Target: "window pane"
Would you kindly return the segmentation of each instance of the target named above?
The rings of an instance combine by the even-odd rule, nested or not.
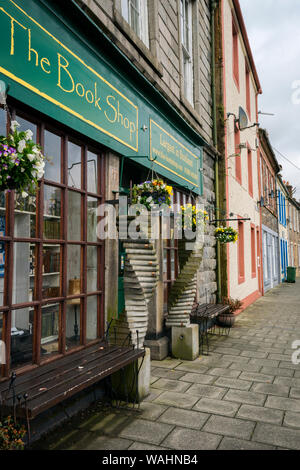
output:
[[[19,126],[18,131],[22,131],[31,130],[33,133],[32,139],[35,143],[37,140],[37,125],[25,119],[20,117],[21,116],[16,116],[16,120],[20,125],[20,128]]]
[[[93,246],[88,246],[87,249],[87,288],[88,292],[92,292],[98,290],[97,287],[97,264],[98,266],[97,259],[97,247]]]
[[[98,219],[97,215],[98,211],[97,206],[98,208],[98,199],[90,197],[88,197],[87,200],[87,241],[92,242],[94,242],[98,240],[97,235],[97,225]]]
[[[80,278],[81,272],[80,268],[81,266],[81,247],[77,245],[68,245],[67,250],[67,269],[68,291],[68,295],[73,295],[81,293],[80,282]]]
[[[42,319],[41,342],[41,352],[43,356],[48,356],[52,354],[58,353],[59,349],[59,345],[58,341],[59,335],[59,304],[48,305],[42,306]]]
[[[66,350],[70,349],[80,344],[80,312],[81,308],[80,303],[80,299],[73,299],[68,302],[67,306],[66,321]]]
[[[60,245],[43,244],[43,264],[42,268],[43,272],[42,287],[42,294],[43,298],[47,298],[58,297],[60,296]]]
[[[0,135],[2,135],[6,136],[7,130],[6,131],[7,119],[7,115],[3,108],[0,108]]]
[[[15,194],[15,216],[14,233],[16,237],[36,238],[36,196],[31,196],[26,198],[22,198],[21,194]]]
[[[60,239],[60,230],[61,224],[60,220],[61,216],[61,190],[57,188],[48,185],[44,185],[44,239]]]
[[[12,303],[17,304],[30,302],[35,299],[34,288],[34,280],[36,268],[36,244],[18,242],[14,244],[14,269],[13,282]]]
[[[44,151],[47,158],[45,161],[45,176],[44,174],[45,179],[51,180],[56,182],[60,182],[61,180],[61,138],[55,134],[49,131],[45,130],[44,137]]]
[[[77,188],[81,188],[81,147],[71,142],[68,142],[68,185]]]
[[[81,195],[73,191],[68,191],[68,240],[81,240]]]
[[[33,334],[33,308],[28,308],[13,310],[12,313],[11,344],[11,366],[12,368],[28,363],[32,362]]]
[[[87,299],[87,323],[86,328],[87,341],[89,342],[97,338],[97,297],[99,296],[88,296]]]
[[[98,172],[98,167],[97,163],[98,159],[98,155],[93,153],[89,151],[87,153],[87,191],[90,192],[97,193],[98,181],[98,175],[97,170]]]

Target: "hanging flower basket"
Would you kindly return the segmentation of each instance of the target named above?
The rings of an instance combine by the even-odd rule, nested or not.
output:
[[[30,194],[34,194],[38,184],[38,180],[43,177],[44,173],[45,159],[41,151],[41,147],[31,140],[33,134],[31,130],[23,131],[19,132],[16,128],[20,127],[17,121],[12,121],[11,126],[12,133],[7,136],[0,136],[0,191],[15,189],[24,198]]]
[[[229,226],[230,227],[220,227],[216,228],[215,233],[216,240],[220,242],[221,243],[225,243],[236,242],[238,238],[238,233],[236,230]]]
[[[181,206],[182,216],[182,226],[183,230],[188,229],[195,231],[197,226],[199,227],[199,224],[203,225],[203,227],[208,220],[209,219],[207,211],[202,210],[197,208],[197,206],[190,203],[183,206]]]
[[[162,179],[157,179],[152,181],[146,181],[140,184],[133,186],[132,191],[132,204],[142,204],[150,211],[153,206],[156,205],[160,206],[164,204],[170,206],[171,202],[170,196],[172,195],[173,188],[167,185]]]

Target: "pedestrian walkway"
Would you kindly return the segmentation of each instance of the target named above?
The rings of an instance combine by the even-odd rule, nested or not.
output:
[[[75,418],[35,446],[41,449],[161,450],[244,449],[300,449],[300,365],[292,363],[293,341],[300,340],[300,279],[294,284],[284,284],[275,288],[243,312],[238,318],[229,336],[214,337],[211,343],[211,352],[209,356],[202,356],[192,362],[168,358],[163,361],[152,361],[152,378],[151,393],[141,404],[140,411],[116,410],[96,406]]]

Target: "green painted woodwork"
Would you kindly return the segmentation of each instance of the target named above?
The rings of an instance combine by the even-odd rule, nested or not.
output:
[[[85,135],[122,155],[133,159],[138,156],[138,162],[148,167],[152,167],[163,176],[202,195],[202,147],[205,143],[200,136],[191,133],[196,140],[180,131],[188,126],[182,121],[182,126],[178,127],[178,116],[175,124],[159,110],[166,108],[166,103],[159,100],[148,100],[149,95],[136,85],[128,74],[109,61],[109,51],[104,52],[87,43],[83,32],[78,32],[66,18],[62,19],[50,9],[52,3],[35,0],[0,0],[0,78],[10,85],[9,95]],[[144,89],[152,90],[152,85],[144,79]],[[147,158],[155,152],[156,161],[152,162]]]

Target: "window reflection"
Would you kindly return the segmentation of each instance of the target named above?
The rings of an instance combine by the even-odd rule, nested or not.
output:
[[[68,185],[77,188],[81,189],[81,147],[71,142],[68,142]]]
[[[22,131],[31,130],[33,134],[32,139],[35,143],[37,140],[37,125],[19,116],[16,116],[16,120],[20,125],[20,128],[19,126],[18,131]]]
[[[46,157],[45,164],[45,176],[44,174],[45,179],[57,182],[61,182],[61,138],[55,134],[49,131],[45,130],[44,139],[44,152]]]
[[[48,305],[42,306],[42,317],[41,340],[41,352],[43,356],[48,356],[52,354],[58,353],[59,349],[59,344],[58,340],[59,336],[59,304]]]
[[[12,323],[11,332],[11,366],[15,367],[33,362],[32,361],[33,333],[33,328],[34,308],[26,308],[16,309],[11,312]]]
[[[60,239],[61,219],[61,190],[53,186],[45,185],[44,188],[44,239]]]
[[[68,191],[68,222],[67,220],[68,228],[68,240],[72,240],[77,241],[81,239],[81,196],[79,193],[72,191]]]
[[[97,173],[98,169],[97,161],[98,157],[97,155],[89,151],[87,153],[87,190],[88,192],[97,193],[98,181]]]

